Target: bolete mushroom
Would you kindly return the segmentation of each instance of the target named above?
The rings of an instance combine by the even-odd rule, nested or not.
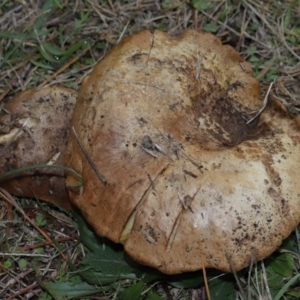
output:
[[[68,139],[70,121],[77,97],[77,92],[71,89],[57,86],[44,88],[39,90],[33,89],[22,92],[18,94],[11,99],[8,98],[1,102],[0,113],[0,171],[3,173],[20,168],[35,165],[50,164],[63,165],[63,159],[66,146]],[[29,197],[36,197],[42,200],[49,201],[65,208],[70,209],[70,203],[66,192],[64,176],[64,169],[41,169],[24,172],[9,176],[0,180],[0,185],[8,191],[18,196]]]
[[[80,210],[99,235],[104,236],[117,243],[123,243],[126,252],[137,261],[166,273],[178,273],[206,268],[214,268],[225,271],[239,270],[249,265],[251,261],[260,260],[272,253],[297,225],[300,219],[300,186],[297,174],[300,164],[300,140],[299,119],[291,117],[280,105],[270,98],[263,112],[264,102],[260,94],[258,81],[253,77],[250,65],[230,46],[223,46],[219,40],[210,34],[187,30],[175,37],[156,30],[154,32],[144,31],[126,38],[119,44],[97,65],[81,87],[71,123],[73,130],[70,136],[65,157],[66,165],[75,169],[84,178],[84,186],[77,190],[71,189],[69,193],[71,200]],[[67,185],[72,179],[70,174],[66,178]]]

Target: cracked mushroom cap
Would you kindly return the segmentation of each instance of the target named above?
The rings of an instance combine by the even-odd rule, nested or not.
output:
[[[0,173],[7,172],[21,167],[45,164],[50,164],[63,165],[63,159],[64,153],[68,139],[70,121],[77,98],[77,92],[71,89],[55,86],[57,87],[49,87],[38,90],[34,89],[22,92],[10,99],[6,99],[1,103],[0,112]],[[25,197],[32,197],[51,202],[68,209],[70,208],[70,203],[65,189],[64,170],[54,169],[39,169],[32,171],[26,172],[5,178],[0,180],[0,186],[15,195]]]
[[[264,258],[273,252],[298,224],[300,217],[300,187],[297,174],[300,164],[300,140],[299,119],[292,119],[281,106],[270,99],[262,114],[258,115],[264,103],[260,95],[258,80],[253,78],[250,65],[230,46],[223,46],[219,40],[210,34],[186,30],[176,37],[159,31],[143,31],[125,39],[112,50],[94,69],[81,88],[72,121],[75,133],[70,135],[65,158],[66,164],[82,175],[85,182],[83,188],[69,192],[72,201],[80,210],[99,235],[124,244],[125,251],[138,262],[156,268],[165,273],[178,273],[206,268],[214,268],[228,272],[241,269],[249,265],[251,260],[256,261]],[[67,185],[72,178],[67,176]]]

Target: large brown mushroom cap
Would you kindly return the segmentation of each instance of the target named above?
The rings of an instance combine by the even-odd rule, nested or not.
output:
[[[6,99],[1,103],[2,107],[0,114],[0,173],[2,173],[27,166],[50,164],[63,165],[63,159],[66,146],[68,139],[70,121],[77,98],[77,92],[67,88],[57,86],[55,87],[49,87],[38,90],[34,89],[25,91],[18,94],[11,99]],[[68,198],[65,187],[64,170],[60,169],[40,169],[19,174],[5,178],[0,181],[0,185],[13,194],[25,197],[33,197],[54,203],[65,208],[70,208],[70,204]]]
[[[176,37],[157,31],[144,31],[127,38],[113,49],[94,69],[81,88],[72,121],[76,135],[71,133],[65,158],[66,164],[82,174],[85,184],[79,191],[70,190],[71,201],[79,208],[98,234],[114,241],[123,243],[126,251],[133,259],[167,273],[177,273],[196,270],[206,267],[230,271],[230,264],[236,271],[249,265],[251,260],[259,260],[273,252],[296,226],[300,218],[299,196],[300,192],[297,175],[300,164],[299,147],[300,137],[298,120],[289,119],[283,109],[271,102],[260,116],[255,117],[263,105],[257,80],[253,78],[250,65],[229,46],[222,46],[219,40],[210,34],[187,31]]]

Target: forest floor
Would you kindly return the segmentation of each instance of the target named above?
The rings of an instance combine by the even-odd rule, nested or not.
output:
[[[98,0],[29,0],[2,0],[0,4],[0,110],[2,100],[26,89],[59,84],[78,90],[82,80],[109,51],[116,44],[129,35],[144,29],[158,29],[175,36],[185,29],[194,29],[212,33],[221,39],[222,43],[230,45],[246,60],[252,65],[254,75],[260,83],[263,96],[273,81],[271,95],[285,105],[292,114],[300,114],[300,0],[275,1],[238,0],[194,0],[190,1],[176,0],[130,0],[126,1]],[[82,231],[71,214],[35,200],[7,198],[0,197],[0,299],[72,299],[76,297],[82,299],[209,299],[203,281],[190,277],[176,278],[177,282],[166,278],[149,283],[137,276],[118,279],[106,284],[102,282],[97,290],[93,284],[89,284],[72,269],[70,262],[76,266],[89,250],[80,242],[78,229]],[[268,260],[256,264],[249,270],[233,275],[208,275],[212,299],[300,299],[300,250],[297,229],[285,242],[278,252]],[[46,284],[50,282],[59,284],[52,286]]]

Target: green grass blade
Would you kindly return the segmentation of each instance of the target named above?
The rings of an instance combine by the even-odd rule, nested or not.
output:
[[[42,9],[41,15],[38,17],[34,25],[34,27],[36,30],[42,28],[45,22],[45,19],[59,8],[60,6],[58,2],[59,1],[51,0],[47,0],[44,5]]]
[[[297,281],[300,277],[300,273],[296,275],[289,280],[282,288],[275,297],[274,300],[280,300],[281,298],[288,289],[291,286],[295,283],[297,282]]]
[[[2,67],[14,53],[23,43],[28,37],[28,35],[24,34],[19,41],[15,47],[10,51],[6,54],[1,63],[1,59],[0,61],[0,70]]]
[[[12,32],[0,31],[0,38],[9,39],[25,39],[27,35],[22,33]]]
[[[57,46],[56,46],[52,44],[47,43],[43,43],[42,45],[45,50],[51,54],[56,56],[60,56],[65,55],[66,52],[67,51],[63,50]]]
[[[111,288],[110,286],[104,287],[97,287],[93,285],[90,285],[84,282],[78,283],[80,284],[75,284],[75,285],[68,282],[55,282],[57,283],[49,282],[42,282],[44,283],[40,283],[47,292],[52,295],[52,297],[56,300],[63,300],[72,299],[80,297],[81,300],[83,296],[84,297],[87,296],[92,295],[99,292],[104,292],[110,290]]]
[[[51,54],[47,54],[49,53],[45,51],[46,50],[41,48],[43,47],[39,47],[39,51],[42,57],[47,61],[53,63],[58,63],[61,61],[57,59],[55,59]]]
[[[46,70],[53,70],[53,67],[49,65],[45,64],[32,60],[30,60],[31,63],[36,66]]]
[[[81,41],[77,43],[72,46],[67,50],[65,51],[63,55],[65,56],[69,56],[75,52],[82,47],[84,47],[82,46],[86,43],[83,41]]]
[[[16,175],[27,171],[30,171],[38,169],[45,169],[49,168],[58,169],[64,170],[64,171],[72,173],[77,178],[80,183],[78,186],[82,186],[83,185],[83,181],[82,176],[73,169],[59,165],[34,165],[32,166],[28,166],[16,169],[0,174],[0,180],[10,176]]]

